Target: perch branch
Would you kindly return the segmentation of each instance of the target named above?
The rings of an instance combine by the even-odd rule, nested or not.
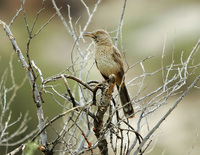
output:
[[[115,85],[116,79],[115,74],[114,76],[113,74],[109,76],[109,80],[108,87],[104,90],[102,91],[102,95],[101,99],[100,104],[98,107],[97,114],[96,112],[96,117],[94,121],[94,129],[95,135],[97,138],[97,139],[101,137],[102,135],[103,120],[105,112],[107,111],[107,107],[109,106],[110,101],[112,97],[112,95],[113,89]],[[108,150],[107,141],[105,137],[103,136],[100,141],[99,140],[98,146],[102,155],[108,155]]]

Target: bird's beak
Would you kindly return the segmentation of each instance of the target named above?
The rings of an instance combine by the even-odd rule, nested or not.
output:
[[[94,34],[90,32],[86,32],[85,34],[84,32],[84,36],[87,36],[92,38],[96,38],[96,34],[95,36]]]

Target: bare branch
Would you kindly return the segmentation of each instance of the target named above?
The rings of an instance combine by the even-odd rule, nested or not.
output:
[[[118,41],[120,32],[122,28],[123,20],[124,15],[126,6],[127,0],[124,0],[124,3],[121,14],[118,27],[117,29],[117,33],[115,39],[115,46],[118,47]]]
[[[36,102],[37,112],[39,120],[39,129],[41,130],[43,128],[44,124],[44,117],[42,107],[42,103],[40,99],[38,90],[37,90],[36,86],[33,86],[34,79],[32,74],[30,70],[29,71],[29,67],[26,62],[24,56],[23,56],[21,51],[17,44],[17,43],[12,33],[9,28],[6,24],[6,23],[0,20],[0,24],[3,28],[11,42],[16,53],[17,54],[20,61],[22,65],[22,66],[26,73],[28,77],[31,87],[35,87],[34,91],[35,99],[37,99]],[[47,136],[45,130],[41,135],[42,143],[46,148],[48,151],[47,144]]]
[[[26,146],[27,145],[23,144],[21,145],[17,148],[6,155],[16,155],[20,153],[21,154],[25,148]]]
[[[183,98],[196,84],[199,80],[200,78],[200,76],[198,76],[194,81],[181,96],[178,98],[174,104],[166,113],[161,119],[154,127],[146,136],[143,140],[141,144],[139,146],[134,153],[134,155],[137,155],[139,150],[141,149],[146,142],[150,137],[159,127],[162,123],[169,115],[177,106]]]

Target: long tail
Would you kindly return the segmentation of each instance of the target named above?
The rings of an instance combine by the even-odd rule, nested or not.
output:
[[[120,88],[117,84],[117,88],[119,92],[121,103],[122,104],[124,113],[127,118],[131,118],[134,117],[134,110],[132,106],[130,98],[126,87],[124,83],[123,83],[121,87]]]

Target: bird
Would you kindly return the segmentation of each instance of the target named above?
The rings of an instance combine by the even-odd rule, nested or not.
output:
[[[125,83],[124,69],[123,60],[121,55],[118,49],[114,45],[110,36],[108,32],[102,29],[99,29],[92,32],[86,32],[85,31],[84,36],[89,37],[93,39],[95,43],[95,51],[94,55],[97,68],[98,69],[105,80],[108,81],[111,74],[114,74],[116,77],[116,84],[119,94],[124,113],[127,118],[133,118],[134,116],[134,111]]]

